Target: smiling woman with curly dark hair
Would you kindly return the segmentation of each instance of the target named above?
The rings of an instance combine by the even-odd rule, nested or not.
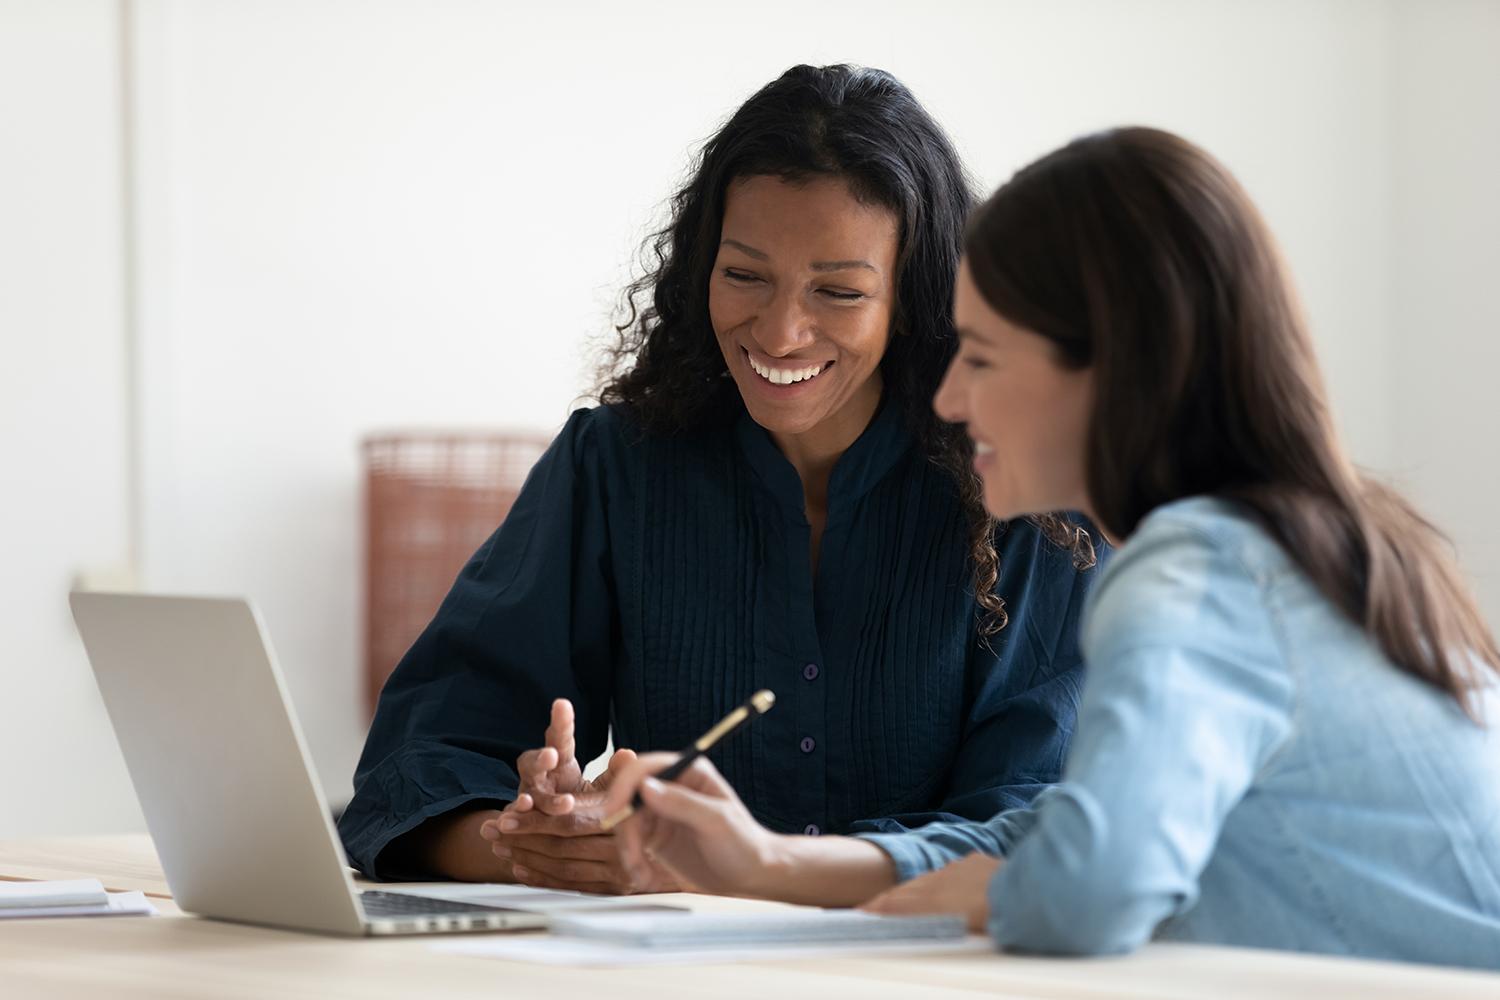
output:
[[[930,402],[956,346],[951,302],[965,219],[974,202],[963,168],[946,135],[902,84],[877,69],[797,66],[760,90],[707,142],[648,250],[648,273],[627,292],[628,314],[602,364],[598,407],[577,411],[532,474],[511,514],[460,575],[447,601],[386,685],[340,829],[353,862],[371,875],[439,875],[602,891],[661,890],[667,880],[628,881],[596,811],[611,773],[637,749],[679,748],[759,687],[778,694],[776,711],[713,754],[758,818],[775,829],[809,833],[904,829],[947,817],[983,818],[1025,801],[1058,776],[1075,714],[1080,675],[1076,620],[1095,557],[1082,523],[1057,517],[997,524],[984,512],[968,437],[934,417]],[[604,750],[610,727],[619,750],[601,779],[583,781],[579,766]]]

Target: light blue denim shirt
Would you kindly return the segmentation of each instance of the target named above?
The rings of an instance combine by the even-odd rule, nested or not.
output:
[[[1129,951],[1149,938],[1289,949],[1500,969],[1500,691],[1492,684],[1477,701],[1488,728],[1470,721],[1453,699],[1395,667],[1364,632],[1327,601],[1262,527],[1229,503],[1196,497],[1160,508],[1145,520],[1099,580],[1084,618],[1083,645],[1088,671],[1075,737],[1063,780],[1025,808],[1005,812],[986,823],[945,823],[904,834],[867,836],[892,856],[901,878],[910,878],[976,850],[1009,857],[990,885],[991,932],[1002,947],[1063,954]]]

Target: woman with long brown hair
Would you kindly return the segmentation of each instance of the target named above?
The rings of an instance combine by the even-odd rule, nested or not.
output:
[[[705,888],[821,903],[865,903],[879,912],[962,911],[1005,947],[1068,953],[1125,951],[1155,937],[1500,967],[1500,733],[1484,724],[1500,717],[1500,655],[1440,535],[1393,492],[1356,471],[1335,433],[1310,339],[1268,230],[1229,171],[1197,147],[1166,132],[1134,127],[1083,137],[1024,169],[979,209],[968,228],[954,311],[962,345],[936,398],[936,411],[972,437],[988,510],[999,517],[1068,507],[1086,512],[1123,546],[1091,597],[1082,634],[1089,675],[1063,783],[985,824],[945,824],[904,835],[810,841],[772,835],[753,825],[725,783],[703,764],[681,785],[647,779],[661,758],[642,758],[613,791],[621,802],[639,785],[648,808],[623,838],[628,853],[649,853]]]

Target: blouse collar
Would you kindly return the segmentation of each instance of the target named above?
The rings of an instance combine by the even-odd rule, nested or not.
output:
[[[837,460],[830,478],[828,503],[829,521],[838,519],[880,481],[913,444],[899,408],[888,395],[883,397],[877,412],[857,439]],[[796,470],[780,451],[770,433],[759,425],[743,407],[734,427],[737,443],[756,476],[793,519],[805,524],[804,495],[801,480]]]

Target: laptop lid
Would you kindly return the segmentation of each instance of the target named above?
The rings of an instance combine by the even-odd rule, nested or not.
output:
[[[259,616],[246,600],[79,592],[70,596],[71,607],[174,899],[183,910],[224,919],[345,934],[363,934],[364,924],[340,845]]]

